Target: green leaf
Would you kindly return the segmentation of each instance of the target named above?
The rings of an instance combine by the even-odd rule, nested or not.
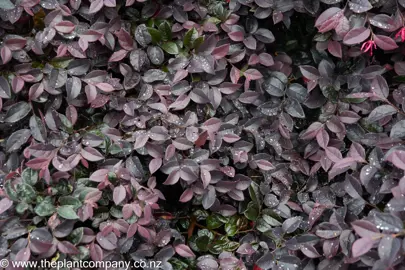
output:
[[[204,236],[198,237],[195,242],[199,250],[205,252],[208,250],[208,245],[210,241],[209,237],[205,235]]]
[[[4,185],[5,191],[9,198],[14,201],[19,201],[16,191],[12,188],[11,183],[11,181],[6,181]]]
[[[234,251],[240,246],[238,242],[231,241],[231,242],[226,243],[224,246],[224,251],[232,252]]]
[[[77,219],[79,218],[76,213],[72,206],[68,205],[63,205],[65,206],[59,206],[57,210],[57,213],[62,217],[66,219]]]
[[[161,45],[161,48],[169,54],[175,55],[179,53],[179,49],[176,43],[172,42],[166,42]]]
[[[74,229],[68,237],[68,240],[73,243],[72,244],[76,245],[79,244],[83,237],[84,233],[84,229],[83,227],[79,227],[79,228]]]
[[[253,182],[252,182],[249,188],[249,193],[252,200],[259,208],[262,204],[262,196],[260,192],[259,185],[257,183]]]
[[[226,223],[225,226],[225,231],[228,236],[233,236],[238,232],[238,228],[235,223]]]
[[[405,76],[394,76],[393,79],[395,82],[404,83],[405,83]]]
[[[17,204],[16,207],[16,212],[20,214],[23,214],[29,207],[29,205],[25,202],[21,202]]]
[[[0,3],[0,9],[11,10],[15,8],[15,5],[9,0],[1,0]]]
[[[184,37],[183,42],[185,46],[189,48],[193,48],[194,44],[194,42],[198,37],[198,31],[194,28],[193,28],[188,31],[187,32]]]
[[[197,220],[197,221],[204,220],[209,216],[209,215],[208,211],[200,209],[198,210],[197,210],[193,212],[193,216],[195,216]]]
[[[215,239],[214,238],[214,234],[210,231],[207,229],[201,229],[203,230],[199,230],[197,234],[198,237],[205,236],[206,236],[211,240]]]
[[[52,201],[51,197],[48,196],[41,202],[36,206],[34,210],[37,215],[42,217],[51,216],[56,210],[56,209]]]
[[[247,209],[244,212],[244,214],[249,220],[256,221],[259,215],[260,210],[259,209],[257,204],[256,204],[252,201],[253,202],[249,202]]]
[[[158,28],[161,34],[163,40],[166,41],[170,41],[172,38],[172,31],[170,25],[167,21],[164,21],[164,22],[160,24]]]
[[[60,129],[70,134],[71,133],[73,132],[73,126],[72,124],[66,116],[62,114],[59,114],[59,117],[63,125]]]
[[[27,184],[32,186],[36,184],[38,180],[38,171],[34,170],[30,168],[26,168],[22,173],[22,180]]]
[[[28,202],[30,202],[34,201],[36,197],[36,193],[33,187],[27,184],[23,183],[17,186],[17,197],[21,200]]]
[[[256,225],[256,229],[261,232],[264,233],[270,231],[272,227],[262,218],[261,218],[257,220]]]
[[[65,206],[65,205],[72,206],[72,208],[76,210],[82,206],[82,204],[79,199],[76,198],[71,196],[63,196],[65,197],[60,197],[59,200],[60,205]]]
[[[77,247],[80,253],[73,255],[69,255],[71,256],[73,260],[77,261],[81,261],[86,260],[90,258],[90,253],[89,249],[84,246],[81,246]]]
[[[269,215],[265,214],[264,216],[263,214],[263,218],[266,223],[270,225],[275,227],[280,226],[283,224],[276,219]]]
[[[224,224],[223,223],[220,218],[219,215],[215,214],[213,214],[206,218],[207,228],[210,229],[215,229],[220,227]]]
[[[161,35],[160,31],[154,28],[149,27],[147,28],[152,38],[152,43],[155,44],[159,43],[161,40]]]
[[[332,86],[326,86],[328,87],[323,87],[321,90],[323,94],[327,99],[333,103],[337,103],[339,95],[338,91]]]
[[[194,49],[198,49],[200,45],[204,42],[204,37],[199,37],[194,41],[193,46]]]

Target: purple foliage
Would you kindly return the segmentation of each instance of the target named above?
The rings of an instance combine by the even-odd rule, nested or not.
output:
[[[405,231],[405,60],[405,0],[232,0],[228,1],[76,0],[0,0],[0,181],[0,257],[20,261],[45,259],[64,260],[161,260],[163,269],[308,269],[404,269]]]

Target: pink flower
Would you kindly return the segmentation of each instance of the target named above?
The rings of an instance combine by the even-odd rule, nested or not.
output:
[[[398,37],[401,37],[401,41],[404,42],[405,40],[405,27],[402,27],[397,33],[395,36],[396,40]]]
[[[369,41],[363,43],[362,47],[361,48],[362,51],[365,52],[369,52],[371,57],[373,54],[373,49],[376,49],[377,48],[375,42],[373,40],[369,40]]]

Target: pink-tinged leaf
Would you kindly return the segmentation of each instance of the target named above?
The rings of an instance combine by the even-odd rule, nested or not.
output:
[[[352,249],[352,257],[356,258],[361,256],[367,253],[373,247],[374,243],[374,242],[371,238],[367,237],[363,238],[361,238],[356,240],[353,244]]]
[[[126,57],[128,53],[128,51],[123,49],[122,48],[121,50],[114,52],[109,59],[108,62],[116,62],[120,61]]]
[[[96,0],[92,1],[92,2],[88,11],[89,14],[92,14],[98,12],[102,8],[104,4],[103,0]]]
[[[361,118],[356,112],[350,111],[342,111],[339,116],[339,120],[343,123],[348,124],[353,124],[359,121]]]
[[[252,91],[245,91],[247,92],[243,92],[239,97],[239,100],[241,103],[250,104],[256,101],[257,101],[258,98],[260,94],[258,92]]]
[[[228,143],[233,143],[240,140],[241,139],[238,135],[230,133],[227,134],[226,133],[223,137],[223,140]]]
[[[383,99],[385,99],[388,97],[389,93],[389,87],[387,82],[384,77],[383,77],[380,75],[376,75],[373,80],[371,84],[371,88],[372,92],[376,94],[379,97]]]
[[[331,40],[329,40],[328,45],[328,49],[329,53],[336,57],[341,58],[342,58],[342,50],[341,43],[337,41]]]
[[[24,48],[27,42],[27,40],[23,38],[12,38],[8,39],[4,42],[7,47],[12,51],[20,50]]]
[[[8,210],[13,204],[13,202],[9,199],[6,197],[4,197],[0,202],[0,214],[1,214]]]
[[[90,192],[86,194],[85,198],[85,202],[88,203],[92,203],[92,204],[97,202],[101,199],[103,192],[99,190],[94,190],[96,191],[90,191]]]
[[[316,67],[304,65],[299,67],[301,72],[304,77],[310,80],[316,80],[320,78],[320,74],[318,70],[318,69],[314,68]]]
[[[256,253],[256,250],[250,245],[252,244],[247,243],[243,243],[245,244],[240,245],[238,249],[237,248],[236,252],[243,255],[253,255],[251,254]]]
[[[259,63],[260,61],[259,56],[257,54],[253,54],[251,55],[250,56],[248,61],[248,65],[255,65]]]
[[[235,168],[234,168],[230,166],[224,166],[226,167],[221,167],[220,170],[222,172],[229,177],[234,177],[235,175]]]
[[[311,258],[317,258],[321,257],[321,256],[316,249],[316,248],[308,244],[303,244],[300,248],[301,251],[306,257]]]
[[[31,256],[31,251],[30,247],[25,247],[18,251],[16,255],[15,256],[14,261],[25,262],[29,260]],[[16,269],[23,269],[21,268],[13,268]]]
[[[226,44],[225,44],[215,48],[212,53],[212,55],[216,60],[221,59],[225,57],[228,53],[229,52],[230,44],[228,43]]]
[[[335,7],[331,7],[323,12],[317,19],[315,23],[315,27],[319,27],[318,28],[328,20],[334,17],[340,12],[342,12],[343,11],[339,8]]]
[[[393,164],[398,168],[404,170],[405,170],[405,151],[395,151],[392,155],[391,159]]]
[[[93,242],[90,246],[90,255],[92,260],[95,261],[102,261],[104,257],[103,253],[103,249],[97,244],[96,244]]]
[[[84,33],[80,35],[80,39],[86,40],[88,42],[94,42],[102,38],[103,37],[103,33],[101,33],[95,30],[89,29],[91,30],[88,30]]]
[[[137,135],[134,146],[134,149],[136,149],[144,147],[147,142],[149,138],[149,136],[145,133],[146,134],[141,134]]]
[[[22,80],[19,76],[15,76],[12,81],[12,88],[14,93],[19,93],[22,89],[23,88],[25,83],[23,79]]]
[[[357,220],[351,223],[351,224],[355,232],[361,237],[368,237],[378,239],[378,237],[380,234],[379,230],[377,228],[374,224],[369,221],[365,220]]]
[[[44,158],[36,158],[29,161],[25,164],[26,166],[31,168],[35,170],[39,170],[43,168],[48,167],[50,162],[50,159]]]
[[[365,159],[365,150],[363,147],[363,146],[356,142],[353,142],[351,146],[347,155],[348,157],[352,157],[353,158],[358,162],[366,162]]]
[[[267,171],[271,170],[275,168],[273,165],[273,164],[266,160],[262,159],[263,160],[256,160],[255,162],[257,166],[261,169],[265,171]]]
[[[244,76],[249,80],[257,80],[262,78],[263,77],[261,73],[258,70],[254,69],[249,69],[244,72]]]
[[[173,109],[174,111],[181,110],[185,109],[189,103],[191,99],[190,98],[187,94],[181,94],[176,100],[176,101],[169,105],[168,109]]]
[[[319,122],[315,122],[311,124],[304,132],[299,135],[300,139],[305,140],[310,140],[316,137],[317,134],[321,128],[322,128],[323,124]]]
[[[241,71],[239,69],[234,66],[232,66],[230,74],[230,77],[233,84],[237,84],[238,80],[239,81],[241,74],[240,75]]]
[[[68,119],[72,124],[73,126],[77,121],[78,117],[78,113],[76,109],[73,105],[69,105],[66,109],[66,116]]]
[[[183,257],[188,258],[194,258],[195,256],[195,255],[192,251],[187,245],[183,244],[178,244],[175,248],[176,253]]]
[[[174,76],[173,80],[173,84],[175,84],[187,77],[188,73],[188,71],[183,69],[179,69],[181,70],[177,70],[176,74]]]
[[[120,185],[120,186],[115,187],[113,193],[113,199],[115,204],[118,205],[125,200],[126,195],[126,191],[124,186]]]
[[[327,148],[329,141],[329,135],[325,129],[323,128],[317,133],[316,137],[316,141],[317,139],[318,145],[322,148]]]
[[[185,138],[177,138],[177,139],[172,141],[172,143],[176,148],[176,149],[184,151],[184,150],[188,150],[194,147],[193,143],[189,141]]]
[[[173,144],[169,144],[171,145],[168,145],[165,151],[165,159],[168,160],[172,158],[175,154],[176,149],[174,145]]]
[[[12,53],[10,49],[8,47],[4,46],[0,49],[0,52],[3,64],[4,64],[8,63],[11,59],[12,57]]]
[[[220,92],[224,94],[230,94],[234,93],[242,86],[241,84],[237,84],[226,82],[227,83],[222,83],[219,88]]]
[[[68,50],[68,46],[67,46],[64,44],[60,44],[57,49],[57,53],[56,58],[62,57],[66,55]]]
[[[96,98],[97,96],[97,90],[95,86],[93,85],[88,85],[85,87],[85,91],[87,99],[88,104],[92,103]]]
[[[208,131],[208,133],[210,133],[217,132],[221,126],[222,125],[222,121],[220,119],[216,118],[210,118],[202,124],[201,128],[202,128]]]
[[[83,157],[84,158],[89,161],[96,162],[94,161],[99,161],[104,159],[104,155],[102,155],[99,151],[92,147],[86,147],[81,149],[81,154]]]
[[[266,53],[262,53],[258,55],[259,59],[260,64],[261,64],[268,67],[274,65],[274,61],[272,56],[270,54]]]
[[[138,231],[139,235],[146,239],[148,243],[152,241],[152,235],[151,235],[149,230],[146,228],[142,226],[138,225]]]
[[[72,22],[68,21],[62,21],[58,23],[57,23],[54,27],[57,31],[66,34],[70,33],[75,29],[75,25]]]
[[[32,85],[29,90],[29,98],[30,100],[34,100],[38,98],[44,91],[44,87],[42,83],[37,83],[33,85]]]
[[[119,31],[115,32],[116,37],[117,36],[120,46],[124,49],[130,51],[134,49],[134,42],[131,36],[128,32],[121,28]]]
[[[228,33],[229,38],[233,41],[238,42],[243,41],[244,39],[244,33],[240,31],[234,31],[236,32],[232,32]]]
[[[98,182],[102,182],[107,179],[107,176],[109,172],[109,170],[105,169],[101,169],[92,173],[89,178],[91,181]]]
[[[328,172],[329,180],[333,179],[336,176],[345,172],[349,169],[357,164],[355,159],[351,157],[348,157],[344,158],[335,163],[331,170]]]
[[[315,23],[315,25],[318,29],[319,32],[324,33],[334,29],[337,27],[342,17],[344,17],[343,10],[333,7],[334,8],[330,8],[322,13],[318,18]]]
[[[126,0],[126,5],[124,6],[130,6],[134,4],[136,0]]]
[[[115,90],[113,86],[111,84],[105,83],[101,82],[103,83],[98,83],[97,82],[96,87],[105,92],[111,92]]]
[[[180,177],[180,170],[175,170],[171,172],[164,183],[162,184],[167,185],[173,185],[177,183],[179,181]]]
[[[116,7],[116,0],[104,0],[104,5],[108,7]]]
[[[324,149],[327,157],[333,162],[338,162],[343,158],[340,150],[334,147],[328,147]]]
[[[313,228],[312,227],[316,222],[322,215],[326,208],[324,205],[315,205],[312,209],[309,215],[309,219],[308,217],[309,223],[309,229]]]
[[[179,201],[184,203],[190,201],[193,197],[193,190],[190,188],[189,188],[185,190],[182,194],[179,200]]]
[[[382,35],[374,35],[374,40],[376,44],[380,49],[385,50],[393,50],[397,48],[398,48],[398,46],[394,40],[390,37]]]
[[[106,95],[100,94],[98,94],[95,99],[95,100],[92,101],[90,105],[91,108],[99,108],[104,106],[110,99],[110,97]]]
[[[137,223],[133,223],[128,227],[127,236],[128,238],[132,237],[137,231],[138,227]]]
[[[201,169],[201,178],[203,185],[204,188],[207,188],[211,180],[211,175],[209,171],[205,169]]]
[[[149,169],[151,174],[155,173],[162,165],[162,159],[160,158],[155,158],[151,160],[149,164]]]
[[[371,32],[369,28],[364,27],[361,27],[350,30],[347,34],[346,34],[343,40],[343,43],[347,45],[353,45],[361,43],[367,39],[370,35]]]
[[[58,242],[57,246],[59,251],[60,251],[65,254],[69,254],[73,255],[75,254],[79,254],[80,252],[73,244],[68,241],[60,241],[62,242]]]

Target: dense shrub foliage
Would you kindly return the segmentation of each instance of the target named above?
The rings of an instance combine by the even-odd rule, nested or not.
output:
[[[403,144],[405,136],[405,0],[198,0],[0,0],[0,150],[0,257],[12,260],[162,260],[164,269],[256,269],[375,269],[405,269],[405,148]]]

